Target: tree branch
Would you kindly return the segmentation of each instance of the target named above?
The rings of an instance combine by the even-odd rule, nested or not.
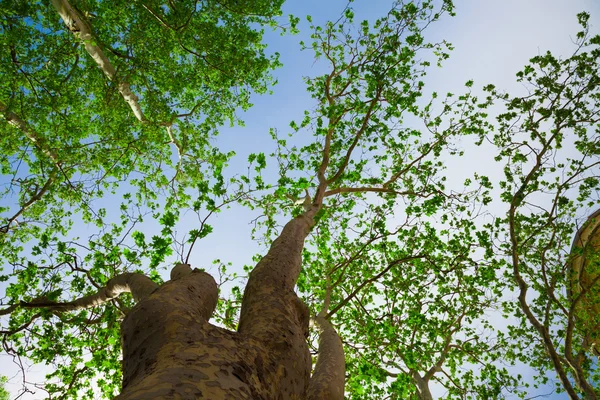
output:
[[[56,170],[52,170],[51,174],[46,181],[43,187],[36,191],[21,207],[13,216],[9,218],[4,226],[0,227],[0,233],[8,233],[13,222],[20,216],[33,204],[37,201],[41,199],[51,186],[55,179],[57,174]]]
[[[345,170],[348,164],[354,149],[360,140],[360,139],[367,128],[368,124],[378,102],[381,91],[381,87],[379,87],[377,91],[376,96],[371,101],[360,128],[356,133],[353,141],[347,151],[342,164],[338,169],[334,176],[328,179],[327,178],[327,183],[333,183],[337,181],[341,176]]]
[[[61,303],[44,301],[20,302],[19,306],[27,308],[46,308],[61,311],[72,311],[89,308],[101,305],[117,297],[122,293],[131,293],[135,301],[138,302],[144,299],[157,289],[158,285],[149,278],[142,274],[138,273],[123,273],[109,280],[105,287],[101,288],[97,293],[68,302]],[[0,315],[7,314],[6,310],[2,310]],[[14,305],[8,308],[11,310],[17,307]]]
[[[362,193],[366,192],[389,193],[399,195],[413,195],[418,196],[418,193],[410,192],[401,192],[390,189],[384,187],[380,188],[376,187],[340,187],[330,190],[329,190],[324,193],[324,197],[326,197],[342,193]]]
[[[60,164],[59,158],[55,151],[48,146],[45,138],[40,135],[29,126],[30,125],[14,113],[8,110],[8,106],[0,101],[0,113],[2,113],[9,124],[21,130],[30,141],[47,156],[56,164]]]
[[[343,307],[351,300],[367,285],[378,280],[393,267],[402,263],[423,257],[421,255],[412,256],[406,257],[402,259],[396,260],[388,264],[389,265],[378,274],[371,278],[365,281],[360,285],[349,295],[343,300],[334,307],[326,316],[326,318],[330,318],[333,315],[340,309]]]
[[[520,272],[520,264],[519,243],[516,228],[515,216],[518,208],[526,197],[525,191],[530,182],[533,180],[537,172],[542,166],[542,158],[549,149],[552,142],[555,138],[559,129],[557,128],[556,132],[548,140],[536,157],[536,163],[523,180],[520,187],[514,194],[510,204],[508,215],[510,243],[511,243],[511,255],[513,271],[513,275],[519,287],[519,294],[518,299],[521,307],[527,319],[538,332],[541,336],[546,349],[559,378],[570,398],[577,399],[578,395],[573,387],[561,362],[547,327],[543,326],[533,313],[527,302],[527,297],[528,285],[523,278]]]
[[[83,42],[85,48],[88,53],[94,60],[109,80],[116,81],[119,92],[132,110],[135,116],[139,121],[143,122],[147,121],[142,111],[138,101],[138,97],[132,92],[127,82],[118,82],[116,79],[116,70],[101,48],[97,45],[92,33],[91,26],[85,17],[74,7],[66,0],[52,0],[52,4],[59,14],[67,27],[67,29],[73,33],[77,39]]]

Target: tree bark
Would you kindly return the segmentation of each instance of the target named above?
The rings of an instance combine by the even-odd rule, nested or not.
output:
[[[411,377],[417,388],[417,395],[420,400],[433,400],[433,397],[429,388],[428,384],[428,380],[424,379],[417,371],[411,370],[410,373]]]
[[[29,140],[49,158],[56,164],[60,164],[60,159],[54,150],[47,143],[44,137],[40,135],[31,128],[27,122],[26,122],[13,112],[8,111],[8,106],[0,101],[0,113],[2,113],[9,124],[21,130]]]
[[[86,50],[109,80],[116,82],[119,92],[130,107],[137,119],[142,122],[146,121],[137,97],[131,90],[129,85],[126,81],[119,82],[116,78],[116,70],[102,49],[97,43],[92,33],[91,26],[85,17],[74,7],[66,0],[52,0],[53,5],[64,22],[68,30],[72,32],[76,38],[82,41]]]
[[[123,390],[116,400],[167,399],[286,399],[295,400],[315,399],[334,400],[343,399],[344,377],[344,359],[342,343],[332,325],[323,318],[317,367],[311,380],[310,373],[312,365],[307,341],[309,316],[308,308],[293,291],[300,272],[302,251],[305,239],[313,225],[319,206],[311,206],[305,213],[288,222],[267,253],[251,272],[244,294],[238,331],[233,332],[207,323],[217,305],[218,291],[215,281],[208,273],[192,270],[185,264],[177,265],[171,273],[171,281],[164,284],[135,306],[128,314],[122,324],[123,368]]]
[[[218,303],[218,288],[213,277],[200,270],[192,270],[188,264],[177,264],[171,272],[171,280],[160,286],[141,273],[123,273],[111,279],[97,293],[64,303],[47,301],[43,296],[32,301],[15,304],[0,312],[4,316],[19,307],[51,309],[59,313],[98,306],[125,292],[130,292],[137,303],[127,314],[121,325],[123,382],[121,394],[115,400],[186,399],[240,399],[343,400],[345,363],[342,341],[325,315],[328,306],[315,318],[320,330],[319,353],[314,374],[310,376],[312,364],[307,342],[309,315],[308,308],[293,290],[300,273],[303,246],[320,206],[312,203],[304,213],[288,222],[267,253],[251,272],[244,294],[238,331],[234,332],[208,323]]]
[[[330,322],[324,316],[316,316],[315,321],[321,331],[319,339],[319,353],[313,376],[310,381],[307,398],[309,400],[344,400],[345,371],[345,360],[342,342],[339,336]]]
[[[142,274],[138,273],[124,273],[111,278],[106,285],[97,292],[91,295],[85,296],[69,302],[61,302],[47,301],[42,297],[30,302],[21,302],[19,306],[30,308],[47,308],[61,312],[74,311],[99,306],[117,297],[122,293],[131,293],[135,301],[141,301],[145,299],[157,289],[158,285],[149,278]]]

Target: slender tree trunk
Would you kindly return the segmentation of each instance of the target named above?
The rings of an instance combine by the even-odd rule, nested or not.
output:
[[[431,393],[428,385],[428,381],[419,375],[418,371],[411,371],[410,373],[413,380],[417,388],[417,393],[419,400],[433,400],[433,397]]]

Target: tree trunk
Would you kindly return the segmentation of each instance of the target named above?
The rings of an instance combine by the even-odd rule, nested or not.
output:
[[[428,380],[421,377],[419,373],[414,370],[410,370],[410,374],[416,386],[417,390],[417,395],[419,400],[434,400],[429,388]]]
[[[311,359],[307,342],[309,310],[293,291],[301,266],[301,254],[305,239],[314,223],[313,219],[319,207],[314,206],[304,214],[291,220],[273,243],[269,251],[251,272],[244,294],[238,333],[208,324],[217,303],[218,289],[214,279],[207,273],[179,266],[174,269],[171,279],[138,303],[128,314],[122,324],[123,370],[123,389],[117,400],[150,399],[307,399],[308,393],[321,392],[324,383],[332,380],[317,373],[311,378]],[[321,343],[320,354],[338,353],[338,358],[327,356],[319,361],[324,374],[337,376],[336,385],[323,399],[343,400],[343,352],[341,341],[330,338],[335,332],[331,326],[327,331],[329,338]],[[331,343],[338,348],[329,351],[323,343]],[[332,359],[333,363],[327,368],[327,359]],[[317,388],[309,389],[312,381]]]

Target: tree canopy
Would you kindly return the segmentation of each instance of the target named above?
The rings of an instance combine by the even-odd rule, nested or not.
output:
[[[288,274],[314,322],[307,340],[315,358],[315,372],[326,369],[323,358],[340,337],[345,359],[345,397],[352,399],[433,399],[432,390],[442,390],[446,399],[526,397],[533,387],[545,386],[556,376],[555,390],[577,400],[600,397],[598,358],[600,354],[599,180],[600,146],[600,36],[590,32],[589,14],[580,12],[572,55],[562,59],[548,52],[534,56],[516,77],[528,94],[511,95],[488,83],[465,82],[464,93],[442,95],[425,91],[426,74],[449,57],[453,46],[445,41],[430,42],[426,33],[431,24],[455,14],[452,0],[392,1],[389,12],[374,21],[357,20],[350,2],[338,19],[319,26],[309,17],[312,41],[301,44],[326,72],[304,79],[313,101],[288,127],[273,127],[270,134],[277,150],[250,154],[245,171],[226,170],[235,153],[221,150],[215,137],[225,122],[243,124],[240,112],[251,111],[251,96],[271,91],[273,69],[280,66],[277,53],[270,55],[262,41],[264,29],[295,32],[298,18],[281,23],[281,1],[100,2],[56,0],[41,2],[8,1],[0,3],[0,73],[5,83],[0,89],[2,190],[0,254],[6,288],[1,307],[3,352],[53,366],[44,384],[24,386],[23,390],[45,390],[49,397],[73,398],[114,397],[122,385],[120,323],[141,297],[121,294],[121,278],[143,273],[159,286],[169,279],[160,271],[167,266],[189,264],[194,249],[213,231],[210,219],[232,207],[245,207],[255,214],[253,238],[276,249],[284,244],[282,225],[307,218],[312,228],[301,251],[302,269]],[[217,259],[212,271],[220,291],[213,322],[232,331],[242,330],[261,304],[243,307],[248,276],[258,276],[269,261],[259,253],[251,266],[232,266]],[[456,185],[446,165],[482,147],[492,152],[503,177],[497,181],[475,167],[463,184]],[[535,382],[528,382],[511,367],[525,365],[536,370]],[[180,231],[191,214],[200,221],[191,230]]]

